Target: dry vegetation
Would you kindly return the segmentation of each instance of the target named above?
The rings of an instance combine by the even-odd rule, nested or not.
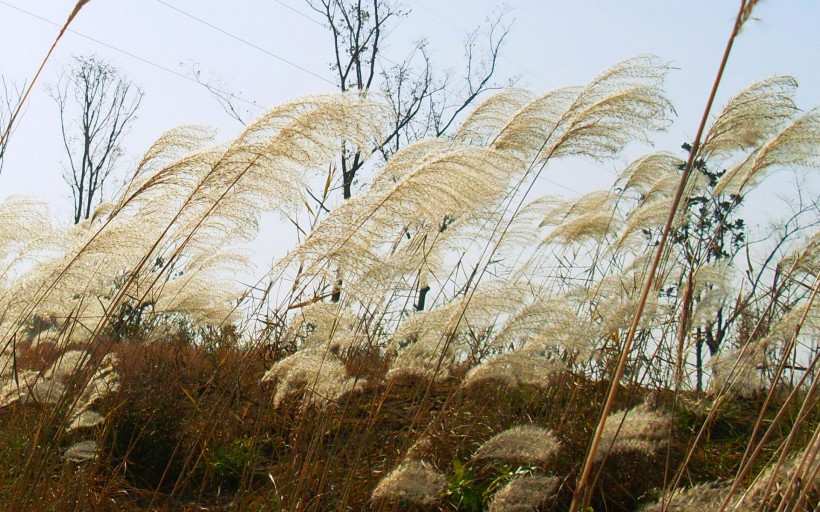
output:
[[[820,166],[820,110],[799,111],[793,100],[795,80],[779,76],[751,85],[728,102],[684,155],[653,152],[626,167],[610,189],[570,200],[535,196],[537,178],[563,158],[613,159],[632,141],[646,142],[670,123],[672,108],[662,91],[666,66],[646,55],[617,64],[588,84],[539,94],[512,88],[489,97],[466,117],[455,135],[409,144],[384,162],[371,161],[369,184],[347,201],[333,197],[339,143],[364,147],[390,125],[389,110],[373,95],[345,94],[307,98],[278,107],[252,123],[234,140],[215,146],[208,131],[185,126],[168,132],[149,149],[123,192],[84,222],[68,228],[54,224],[42,203],[13,197],[0,207],[0,510],[578,510],[814,510],[820,498],[818,379],[820,245],[818,204],[802,202],[791,220],[770,233],[752,233],[742,221],[746,196],[780,168],[800,172]],[[233,278],[250,266],[242,244],[256,237],[259,215],[275,211],[298,226],[301,240],[250,289]],[[323,205],[311,208],[304,191],[318,185]],[[674,200],[683,175],[690,173],[677,208]]]

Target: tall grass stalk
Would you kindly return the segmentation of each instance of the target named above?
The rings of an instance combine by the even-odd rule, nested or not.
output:
[[[620,355],[602,411],[577,483],[570,511],[575,512],[588,506],[589,498],[587,483],[595,455],[599,448],[608,416],[611,411],[618,392],[618,387],[625,370],[626,364],[650,291],[653,287],[656,273],[661,261],[671,229],[685,191],[708,119],[736,37],[737,37],[755,2],[751,0],[741,0],[739,10],[714,81],[697,131],[674,197],[669,215],[656,249],[655,255],[644,282],[631,325],[626,332],[626,337],[620,350]]]
[[[63,26],[42,61],[29,85],[18,103],[5,128],[0,139],[0,148],[6,141],[12,130],[13,126],[25,103],[39,76],[52,54],[57,45],[72,22],[82,8],[91,0],[78,0]]]

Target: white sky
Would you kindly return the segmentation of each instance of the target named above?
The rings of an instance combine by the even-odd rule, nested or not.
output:
[[[223,141],[240,131],[239,123],[229,118],[203,87],[178,75],[189,73],[191,63],[223,82],[227,88],[262,107],[271,107],[302,95],[332,91],[331,38],[304,0],[92,0],[80,13],[65,36],[28,101],[28,108],[10,144],[0,181],[0,200],[11,194],[28,194],[50,201],[56,214],[67,221],[71,207],[69,191],[62,178],[63,151],[56,106],[43,89],[55,81],[59,68],[69,63],[72,55],[95,54],[113,63],[146,92],[141,110],[125,145],[129,154],[120,162],[124,172],[161,133],[182,123],[216,126]],[[726,0],[597,0],[512,0],[507,3],[515,20],[500,62],[499,78],[521,75],[520,84],[538,92],[585,82],[618,61],[642,53],[653,53],[675,66],[666,88],[679,117],[668,133],[657,138],[656,149],[675,151],[694,135],[739,2]],[[762,1],[753,14],[760,20],[749,23],[737,40],[715,108],[749,83],[776,74],[789,74],[799,79],[798,105],[805,110],[820,105],[820,4],[815,0]],[[387,35],[387,54],[394,61],[403,60],[415,39],[427,37],[436,68],[459,70],[463,64],[462,44],[465,34],[492,13],[498,3],[484,0],[406,0],[404,5],[412,11]],[[0,72],[8,81],[30,79],[59,30],[50,21],[62,25],[76,0],[0,0]],[[548,178],[579,193],[610,186],[615,172],[646,149],[634,147],[622,161],[606,165],[581,165],[548,172]],[[178,12],[168,4],[259,47],[262,51]],[[567,192],[553,184],[552,194]],[[283,61],[295,63],[309,73]]]

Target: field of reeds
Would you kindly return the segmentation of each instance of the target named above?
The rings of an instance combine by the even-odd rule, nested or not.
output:
[[[453,136],[410,143],[385,162],[372,155],[357,194],[344,201],[334,192],[340,148],[350,153],[378,139],[389,119],[385,105],[376,95],[340,94],[305,98],[277,107],[248,125],[235,139],[218,144],[207,129],[181,126],[166,133],[147,151],[119,196],[100,205],[90,219],[68,228],[55,222],[42,202],[15,196],[0,204],[0,511],[297,510],[812,511],[820,501],[820,453],[817,362],[820,355],[820,208],[796,188],[789,220],[767,232],[756,232],[743,221],[760,189],[787,171],[806,176],[820,165],[820,110],[794,104],[795,80],[776,76],[751,85],[722,106],[708,107],[695,140],[641,157],[624,168],[609,188],[571,200],[540,194],[539,180],[564,159],[613,160],[632,142],[648,142],[671,122],[673,108],[662,88],[668,66],[653,56],[639,56],[607,69],[590,83],[538,94],[521,88],[498,91],[468,113]],[[247,243],[257,236],[260,216],[274,213],[293,223],[301,234],[296,245],[248,285],[236,277],[251,275]]]

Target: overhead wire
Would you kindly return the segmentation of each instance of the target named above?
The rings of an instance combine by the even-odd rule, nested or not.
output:
[[[154,0],[158,3],[178,12],[183,15],[190,18],[238,41],[266,54],[271,55],[285,62],[289,62],[254,44],[224,29],[210,23],[196,16],[176,7],[164,0]],[[280,0],[273,0],[278,4],[286,8],[320,26],[325,26],[321,22]],[[542,177],[543,180],[574,194],[580,197],[583,193],[548,178]],[[399,65],[387,57],[382,56],[384,60],[393,64]],[[610,172],[615,172],[603,168],[599,165],[595,166]],[[314,73],[297,66],[307,72],[316,76]],[[334,85],[333,82],[323,78],[323,80]]]
[[[168,73],[196,84],[202,87],[202,83],[191,76],[179,72],[143,57],[72,29],[67,29],[68,32],[102,46]],[[0,0],[0,5],[4,5],[41,21],[60,28],[63,25],[9,3],[4,0]],[[209,87],[213,91],[254,107],[260,110],[266,109],[255,102],[230,92],[221,90],[215,87]]]
[[[336,86],[337,84],[287,60],[247,40],[192,14],[173,5],[164,0],[155,0],[156,2],[204,25],[244,44],[284,62],[288,63],[305,72],[317,77],[330,84]],[[324,24],[305,13],[295,8],[280,0],[273,0],[278,4],[319,26],[325,27]],[[541,178],[544,180],[579,196],[584,194],[547,178]],[[605,168],[599,164],[591,162],[592,165],[611,174],[617,175],[616,171]],[[452,95],[462,101],[465,99],[459,94],[442,88],[443,91]],[[384,55],[380,55],[382,59],[396,66],[400,65]],[[538,77],[529,72],[528,73],[537,79]],[[422,78],[421,75],[416,74],[416,78]],[[452,26],[456,26],[448,22]]]
[[[156,0],[157,2],[221,33],[306,73],[332,85],[336,85],[332,81],[236,35],[174,6],[163,0]],[[201,86],[204,85],[195,78],[143,57],[72,29],[69,28],[68,32],[158,69]],[[241,96],[212,86],[208,86],[209,90],[253,107],[261,111],[266,109],[257,103]],[[9,3],[4,0],[0,0],[0,4],[8,7],[53,26],[60,27],[60,24],[34,13]],[[581,192],[551,179],[542,176],[542,180],[565,190],[577,196],[583,196]],[[274,0],[275,2],[318,25],[323,26],[319,21],[279,0]],[[387,62],[395,63],[386,57]]]
[[[206,26],[246,45],[281,61],[287,63],[336,87],[339,85],[330,80],[302,67],[255,44],[229,31],[211,23],[171,4],[163,0],[154,0],[158,3]],[[291,6],[280,0],[273,0],[278,4],[321,27],[326,27],[323,23],[309,15]],[[449,94],[462,101],[466,100],[462,94],[452,92],[443,87],[440,89]],[[402,66],[399,63],[382,54],[379,58],[395,66]],[[407,71],[416,78],[423,79],[422,75],[412,70]]]
[[[327,83],[334,86],[336,85],[333,81],[277,54],[255,44],[239,36],[206,21],[190,13],[176,7],[163,0],[155,0],[156,2],[165,6],[208,27],[242,43],[286,64]]]

